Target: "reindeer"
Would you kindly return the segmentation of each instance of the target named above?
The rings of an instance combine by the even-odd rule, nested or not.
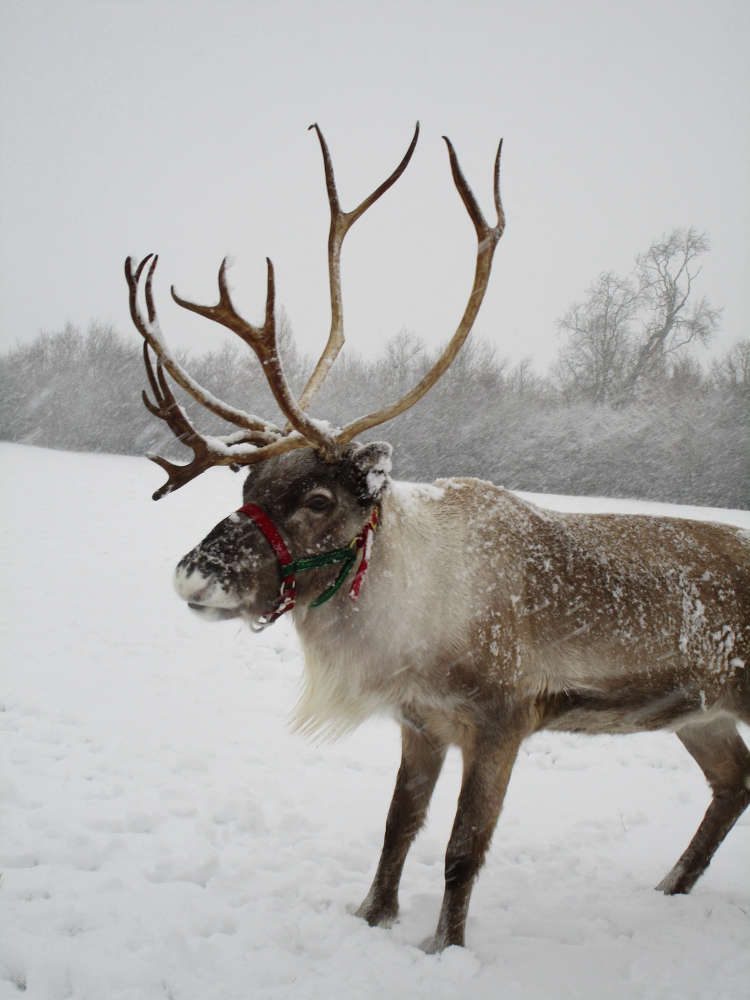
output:
[[[303,732],[339,736],[375,713],[388,713],[401,725],[402,756],[375,878],[357,913],[371,925],[389,926],[397,917],[399,882],[408,849],[421,826],[448,747],[457,744],[463,756],[463,781],[445,859],[445,891],[435,934],[425,945],[428,952],[463,943],[471,889],[490,843],[521,742],[540,729],[593,733],[672,729],[703,770],[714,796],[688,848],[657,887],[667,894],[688,893],[750,800],[750,753],[736,730],[736,719],[750,724],[750,547],[747,534],[729,526],[656,517],[552,513],[487,482],[460,477],[417,486],[391,480],[391,446],[382,442],[359,443],[358,437],[414,405],[447,369],[470,332],[487,287],[494,251],[505,225],[499,182],[501,143],[494,164],[495,225],[487,224],[446,138],[452,177],[477,235],[476,271],[468,302],[455,333],[433,368],[400,400],[337,429],[309,416],[308,409],[344,342],[340,265],[341,243],[352,225],[403,173],[418,141],[418,123],[409,148],[394,172],[352,212],[341,209],[329,150],[317,124],[331,215],[328,249],[332,325],[328,342],[299,400],[290,392],[276,346],[274,270],[268,260],[265,322],[255,327],[237,314],[228,289],[225,260],[218,271],[219,302],[207,307],[171,294],[179,305],[230,328],[256,352],[287,425],[283,428],[224,403],[206,391],[173,358],[160,331],[151,288],[157,257],[126,265],[132,319],[144,340],[144,363],[154,399],[143,393],[145,404],[194,454],[184,466],[150,455],[169,475],[155,500],[215,465],[249,466],[241,507],[218,524],[176,567],[176,589],[191,609],[209,620],[239,618],[259,630],[291,611],[304,655],[304,685],[294,723]],[[176,400],[168,376],[203,406],[239,428],[224,437],[201,435]]]

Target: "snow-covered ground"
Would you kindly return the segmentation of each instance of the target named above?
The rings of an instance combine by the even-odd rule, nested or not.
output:
[[[3,444],[0,700],[0,1000],[25,996],[33,1000],[249,1000],[253,998],[629,998],[745,998],[750,990],[750,814],[741,819],[690,896],[667,898],[652,889],[685,847],[708,803],[708,792],[698,767],[669,733],[604,739],[540,733],[522,749],[492,849],[472,899],[466,947],[427,957],[415,945],[433,931],[442,893],[442,864],[459,782],[459,759],[450,756],[426,826],[413,847],[402,884],[400,922],[390,930],[372,929],[353,916],[374,871],[399,755],[398,731],[389,720],[372,721],[341,743],[316,746],[290,734],[285,723],[296,697],[301,661],[292,630],[284,621],[258,637],[233,622],[206,624],[189,613],[171,590],[173,563],[239,501],[240,478],[218,469],[156,505],[149,498],[161,473],[144,460],[58,453]],[[654,505],[549,497],[547,504],[595,509],[654,509]],[[704,511],[702,516],[750,525],[749,512]],[[662,507],[685,517],[701,511]]]

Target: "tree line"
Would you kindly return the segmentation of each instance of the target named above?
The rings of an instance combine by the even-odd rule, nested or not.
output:
[[[706,236],[690,229],[673,231],[637,257],[630,276],[602,273],[560,320],[560,348],[550,372],[540,376],[527,361],[512,365],[483,340],[469,339],[448,373],[416,406],[378,431],[396,448],[395,472],[400,478],[431,479],[444,475],[474,475],[517,490],[619,496],[730,507],[750,507],[750,340],[741,341],[724,356],[702,366],[690,352],[692,345],[707,343],[718,326],[721,313],[696,292],[700,257],[709,251]],[[110,327],[93,324],[86,333],[69,326],[0,356],[0,438],[64,449],[133,454],[151,451],[178,458],[181,449],[167,428],[149,414],[139,398],[146,385],[138,336],[123,337]],[[338,359],[311,410],[339,425],[402,395],[430,368],[436,356],[412,332],[400,331],[385,346],[382,355],[372,362],[345,351]],[[228,345],[217,351],[178,358],[201,384],[234,405],[267,415],[278,412],[256,359],[249,350]],[[314,363],[297,350],[288,321],[281,310],[278,337],[287,379],[299,394]],[[197,427],[207,433],[225,433],[220,420],[176,392]]]

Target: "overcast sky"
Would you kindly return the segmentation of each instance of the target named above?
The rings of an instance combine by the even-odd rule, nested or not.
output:
[[[266,254],[276,264],[278,295],[305,350],[323,346],[329,323],[325,250],[328,213],[318,143],[305,127],[317,120],[329,140],[344,208],[352,207],[390,172],[405,151],[417,118],[423,123],[420,144],[406,175],[354,228],[344,248],[344,294],[348,344],[367,355],[404,326],[434,344],[450,337],[470,289],[475,250],[474,232],[452,185],[441,133],[452,137],[470,184],[489,215],[492,160],[497,139],[504,135],[503,193],[508,221],[477,330],[513,360],[528,356],[544,371],[557,350],[556,321],[601,270],[628,271],[635,255],[672,227],[692,225],[709,233],[713,249],[704,266],[700,289],[725,310],[713,350],[721,354],[748,332],[748,125],[750,22],[747,0],[631,0],[627,3],[542,0],[449,3],[441,0],[283,2],[169,0],[4,0],[2,38],[2,186],[0,350],[71,323],[109,322],[131,336],[122,258],[160,252],[157,292],[162,325],[169,341],[202,351],[225,336],[214,325],[185,314],[167,299],[170,282],[186,297],[214,301],[216,268],[224,253],[232,258],[230,278],[240,310],[252,321],[262,318]]]

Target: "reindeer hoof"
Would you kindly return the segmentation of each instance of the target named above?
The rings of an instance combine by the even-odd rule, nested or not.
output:
[[[393,905],[379,904],[368,895],[359,907],[353,911],[354,915],[366,921],[369,926],[377,926],[385,928],[389,928],[396,922],[398,915],[398,904]]]
[[[666,895],[685,894],[689,893],[698,876],[688,871],[679,862],[660,882],[655,889],[662,892]]]
[[[424,953],[429,955],[442,953],[445,949],[453,946],[463,948],[464,944],[463,940],[450,941],[443,934],[437,933],[422,941],[419,947]]]
[[[438,941],[437,935],[432,935],[420,943],[419,947],[424,953],[429,955],[439,953],[443,950],[443,946]]]

